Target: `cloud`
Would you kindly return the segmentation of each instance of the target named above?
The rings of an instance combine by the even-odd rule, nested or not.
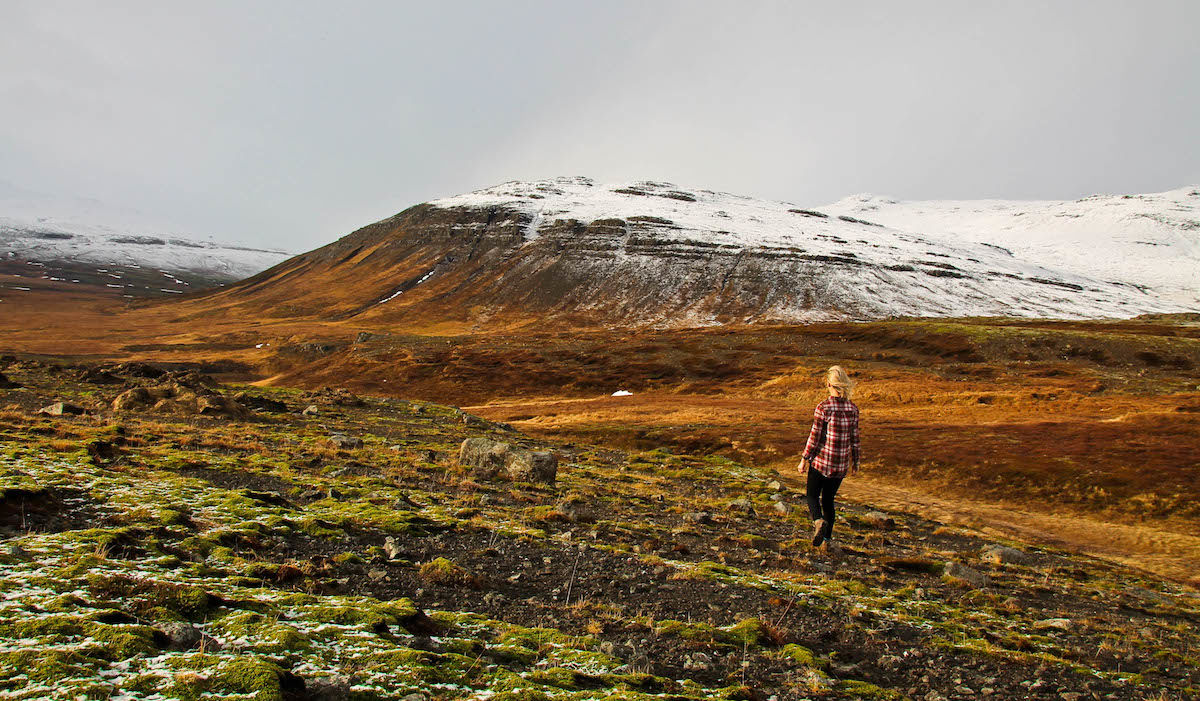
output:
[[[261,2],[118,3],[7,2],[0,11],[0,178],[34,190],[93,197],[179,221],[196,233],[266,245],[308,248],[422,200],[514,179],[579,174],[605,180],[650,178],[806,203],[821,203],[853,192],[872,191],[909,198],[990,197],[1068,198],[1093,192],[1162,190],[1196,180],[1200,149],[1193,125],[1200,120],[1200,49],[1190,35],[1200,16],[1196,3],[880,3],[867,4],[667,2],[449,2],[437,4]]]

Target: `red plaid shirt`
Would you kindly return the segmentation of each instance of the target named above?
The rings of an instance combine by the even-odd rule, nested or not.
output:
[[[850,400],[832,396],[816,406],[812,429],[803,455],[817,471],[828,477],[844,477],[850,470],[851,466],[857,468],[859,461],[859,409]]]

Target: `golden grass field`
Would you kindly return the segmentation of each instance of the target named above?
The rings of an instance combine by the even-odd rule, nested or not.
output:
[[[1101,322],[1044,322],[989,320],[902,320],[859,324],[729,327],[686,330],[547,329],[527,320],[496,322],[500,332],[485,334],[448,326],[425,327],[415,318],[401,326],[367,327],[357,323],[205,315],[202,299],[135,304],[47,287],[20,294],[5,292],[0,308],[1,352],[70,360],[139,359],[165,363],[197,364],[233,379],[296,387],[343,386],[353,391],[450,403],[533,434],[586,443],[723,455],[769,467],[792,479],[813,406],[821,397],[822,371],[834,362],[848,366],[858,383],[856,399],[862,411],[864,470],[845,484],[844,497],[1065,546],[1131,563],[1186,582],[1200,565],[1200,322],[1187,318]],[[632,396],[609,397],[622,388]]]

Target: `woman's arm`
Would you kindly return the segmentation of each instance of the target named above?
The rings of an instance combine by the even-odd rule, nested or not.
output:
[[[826,437],[826,433],[827,421],[821,405],[818,405],[814,412],[814,418],[813,423],[803,456],[803,461],[807,462],[811,462],[820,451],[824,444]]]
[[[860,444],[859,419],[857,411],[852,426],[851,437],[852,472],[856,472],[860,463]]]

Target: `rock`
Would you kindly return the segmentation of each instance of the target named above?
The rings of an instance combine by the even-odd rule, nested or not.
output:
[[[123,392],[114,399],[111,405],[114,411],[151,411],[161,413],[192,415],[215,415],[236,418],[247,418],[251,413],[238,402],[208,387],[205,377],[195,372],[178,376],[193,384],[189,385],[173,382],[153,387],[136,387]]]
[[[18,560],[25,561],[30,559],[30,554],[17,543],[10,543],[0,547],[0,552],[9,557]]]
[[[392,536],[386,536],[383,546],[383,550],[386,557],[390,560],[394,560],[399,559],[404,554]]]
[[[710,524],[714,522],[710,513],[705,511],[700,512],[692,512],[684,514],[683,519],[688,522],[698,524]]]
[[[368,571],[367,576],[373,581],[380,581],[385,579],[388,574],[387,570],[380,568],[375,568]]]
[[[352,683],[350,678],[343,675],[335,674],[327,677],[306,678],[304,686],[305,696],[316,701],[338,701],[348,698],[352,695]]]
[[[41,414],[57,416],[66,415],[82,415],[85,411],[83,408],[73,404],[64,402],[58,402],[42,408],[36,413]]]
[[[340,450],[355,450],[360,449],[364,446],[364,442],[362,438],[355,436],[349,436],[342,434],[332,434],[330,437],[330,443]]]
[[[0,373],[0,389],[13,389],[20,388],[22,385],[10,379],[2,373]]]
[[[495,477],[499,472],[505,469],[511,448],[509,444],[484,438],[468,438],[460,445],[459,462],[463,467],[467,467],[477,476],[485,478]]]
[[[547,451],[510,451],[507,467],[508,474],[515,480],[528,482],[551,483],[556,481],[558,461],[554,453]]]
[[[319,414],[319,408],[314,405],[308,405],[301,413],[302,415],[309,416],[313,416]]]
[[[240,404],[253,410],[275,413],[282,413],[288,411],[287,405],[280,401],[256,395],[252,395],[244,391],[237,394],[232,398]]]
[[[986,575],[963,564],[954,562],[947,562],[943,572],[943,577],[952,582],[976,588],[990,585],[990,578]]]
[[[755,513],[752,501],[746,497],[741,497],[730,502],[728,506],[732,510],[744,513],[751,514]]]
[[[776,501],[773,505],[773,509],[777,514],[784,515],[788,515],[793,511],[793,507],[782,501]]]
[[[203,635],[201,630],[193,624],[182,622],[163,622],[155,627],[166,637],[168,642],[167,646],[169,650],[180,651],[193,649],[201,642]]]
[[[120,456],[120,451],[114,443],[102,440],[95,440],[86,445],[87,451],[93,463],[97,465],[114,462]]]
[[[773,480],[767,484],[767,489],[773,491],[781,491],[782,487],[781,483],[777,480]]]
[[[78,376],[80,381],[95,384],[107,385],[122,384],[124,380],[109,372],[95,367],[88,367],[80,371]]]
[[[868,525],[880,530],[891,530],[896,527],[896,523],[894,519],[886,514],[878,511],[872,511],[863,515],[862,520]]]
[[[504,471],[514,480],[534,482],[553,483],[556,479],[558,463],[557,457],[550,451],[531,451],[514,447],[509,444],[485,438],[467,438],[460,447],[459,461],[461,465],[470,469],[474,475],[489,479]]]
[[[419,692],[415,692],[406,695],[399,700],[402,701],[428,701],[428,697],[423,693]]]
[[[1032,627],[1036,630],[1056,629],[1061,630],[1069,630],[1073,625],[1071,619],[1061,618],[1052,618],[1035,621]]]
[[[318,404],[342,406],[361,406],[364,404],[363,400],[356,395],[343,388],[333,388],[325,387],[317,391],[309,393],[305,395],[313,404]]]
[[[981,560],[995,564],[1020,564],[1029,561],[1029,556],[1025,553],[1017,549],[1000,545],[989,545],[981,549]]]
[[[143,362],[130,361],[119,364],[112,368],[111,371],[119,375],[130,377],[156,379],[161,377],[167,373],[163,370]]]
[[[712,665],[712,661],[710,656],[702,652],[696,652],[686,657],[683,666],[684,670],[706,670],[710,669]]]

